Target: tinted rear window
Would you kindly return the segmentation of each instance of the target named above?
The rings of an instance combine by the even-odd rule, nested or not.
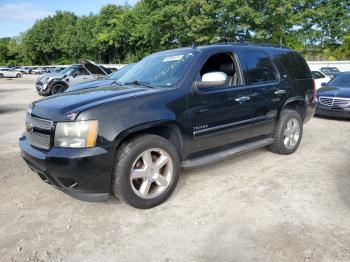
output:
[[[245,59],[247,66],[248,73],[249,79],[250,84],[255,84],[268,82],[275,81],[277,80],[276,73],[276,72],[268,55],[265,53],[261,51],[249,51],[245,52]]]
[[[312,76],[309,68],[303,57],[299,54],[294,52],[280,52],[275,54],[282,65],[288,76],[292,79],[305,79],[312,78]]]

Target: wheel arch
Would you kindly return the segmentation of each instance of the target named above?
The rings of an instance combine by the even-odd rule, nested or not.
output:
[[[58,84],[61,84],[65,86],[65,88],[68,88],[69,86],[67,83],[61,80],[57,80],[59,81],[51,81],[53,82],[49,84],[48,89],[49,87],[49,92],[51,92],[53,87]]]
[[[183,159],[184,154],[183,141],[181,129],[180,125],[175,121],[155,121],[157,122],[147,123],[143,124],[132,127],[126,130],[121,133],[116,137],[115,141],[117,148],[123,143],[137,136],[147,134],[151,134],[158,135],[165,138],[172,142],[175,146],[178,152],[181,159]]]
[[[303,121],[305,120],[306,114],[306,103],[304,99],[300,97],[294,97],[296,98],[291,98],[286,101],[282,107],[281,111],[279,114],[279,116],[284,109],[289,109],[296,110],[300,115]]]

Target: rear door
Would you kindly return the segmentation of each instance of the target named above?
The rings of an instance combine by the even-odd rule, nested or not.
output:
[[[268,53],[258,49],[256,50],[247,50],[243,52],[243,56],[241,60],[245,62],[245,73],[248,85],[252,92],[251,97],[253,112],[252,118],[254,119],[254,126],[252,132],[252,138],[263,137],[269,136],[273,133],[276,120],[277,119],[278,109],[282,107],[287,98],[287,91],[284,87],[282,77],[279,75],[277,67],[272,60]]]

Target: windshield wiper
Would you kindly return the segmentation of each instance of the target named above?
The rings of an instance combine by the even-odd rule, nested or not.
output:
[[[115,80],[110,84],[115,85],[119,85],[120,86],[124,84],[121,82],[117,82],[119,81]]]
[[[127,82],[123,84],[126,85],[133,85],[140,86],[144,86],[154,89],[156,89],[156,87],[147,82],[137,81],[133,81],[131,82]]]

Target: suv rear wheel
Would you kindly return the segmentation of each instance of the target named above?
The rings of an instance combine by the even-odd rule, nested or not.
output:
[[[297,149],[299,145],[302,138],[303,130],[303,123],[302,119],[300,115],[297,111],[288,109],[289,110],[283,110],[281,113],[280,119],[276,128],[274,139],[274,143],[270,147],[271,151],[276,152],[274,153],[282,154],[286,155],[294,153]]]
[[[116,197],[126,202],[134,207],[144,209],[151,208],[164,202],[171,194],[174,190],[178,181],[180,170],[180,160],[179,155],[174,145],[169,141],[162,137],[154,135],[141,135],[123,144],[117,153],[116,163],[113,181],[113,191]]]

